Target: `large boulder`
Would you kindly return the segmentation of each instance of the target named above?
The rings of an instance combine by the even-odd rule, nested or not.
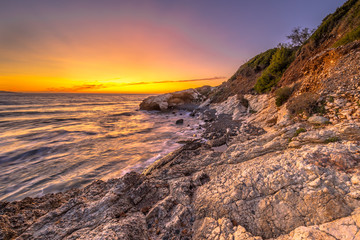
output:
[[[169,109],[180,108],[187,109],[191,109],[196,107],[204,100],[205,96],[196,89],[189,89],[185,90],[171,93],[154,96],[149,97],[144,99],[140,105],[140,110],[156,110],[165,111]]]

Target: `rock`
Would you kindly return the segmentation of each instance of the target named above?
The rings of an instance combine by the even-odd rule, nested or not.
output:
[[[293,231],[287,235],[282,236],[276,239],[279,240],[291,240],[304,239],[315,240],[320,239],[333,240],[340,239],[344,240],[359,239],[360,235],[359,233],[360,223],[359,221],[360,217],[360,209],[356,209],[352,215],[348,217],[343,218],[327,223],[321,225],[317,225],[306,227],[302,226],[297,228]]]
[[[184,120],[182,119],[178,119],[176,122],[177,125],[182,125],[184,122]]]
[[[209,97],[208,99],[204,101],[204,102],[199,105],[199,108],[204,108],[210,105],[211,101],[211,100]]]
[[[140,105],[140,110],[156,110],[165,111],[172,108],[194,109],[203,100],[204,96],[195,89],[189,89],[185,90],[171,93],[154,96],[149,97],[142,101]]]
[[[297,136],[292,138],[290,144],[289,142],[289,147],[299,147],[297,146],[304,145],[314,143],[327,143],[339,140],[338,135],[339,137],[339,132],[337,132],[331,129],[322,129],[318,130],[313,130],[305,132],[302,133]]]
[[[351,140],[353,140],[360,141],[360,126],[356,124],[346,124],[341,126],[339,126],[341,136],[344,138]]]
[[[213,87],[207,85],[200,87],[196,88],[197,91],[202,95],[206,97],[208,97],[211,92],[213,91],[214,87]]]
[[[329,119],[326,118],[321,116],[314,115],[314,116],[309,117],[308,122],[312,123],[313,124],[325,124],[329,122]]]
[[[268,94],[256,95],[247,94],[243,97],[248,101],[249,105],[250,109],[251,109],[254,111],[259,112],[268,107],[268,98],[269,98]]]
[[[237,95],[233,95],[235,96],[227,97],[229,98],[225,101],[221,103],[211,105],[211,109],[215,109],[216,111],[216,115],[226,114],[231,115],[232,115],[233,120],[237,120],[247,112],[247,111],[246,107],[242,105]]]
[[[207,144],[211,147],[218,147],[223,145],[227,143],[228,139],[229,138],[227,134],[219,138],[214,139],[207,141]]]

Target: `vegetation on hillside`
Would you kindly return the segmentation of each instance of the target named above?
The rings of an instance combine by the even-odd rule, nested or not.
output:
[[[282,87],[284,88],[280,88],[275,91],[275,102],[278,107],[285,103],[289,98],[291,95],[293,91],[293,89],[289,87]]]
[[[293,29],[291,34],[286,37],[292,42],[288,43],[282,43],[275,47],[257,55],[241,66],[229,80],[221,85],[212,94],[212,100],[216,102],[220,102],[230,96],[237,94],[244,94],[248,92],[255,91],[258,93],[265,93],[277,88],[277,84],[282,78],[284,73],[295,59],[299,55],[301,59],[305,59],[310,56],[314,48],[321,50],[321,46],[326,47],[332,46],[335,47],[343,45],[358,39],[360,39],[360,0],[348,0],[345,4],[337,9],[334,13],[327,16],[315,31],[308,28],[303,28],[297,27]],[[276,93],[277,105],[280,106],[290,97],[291,93],[288,89],[283,89]],[[292,75],[296,80],[297,69],[292,69]]]
[[[325,109],[324,110],[323,102],[319,100],[319,95],[314,93],[308,92],[306,92],[289,100],[289,102],[287,106],[287,108],[291,114],[295,115],[302,114],[306,116],[310,116],[316,113],[321,114],[323,114]]]
[[[334,28],[339,22],[355,5],[359,3],[359,1],[357,0],[348,0],[344,5],[340,7],[332,14],[330,14],[326,17],[324,19],[319,27],[314,33],[311,37],[310,40],[314,41],[316,46],[320,44],[323,39],[326,39]],[[359,15],[359,12],[354,11],[355,15]]]
[[[270,62],[273,55],[276,51],[278,49],[274,48],[266,51],[257,55],[241,66],[229,80],[229,81],[233,81],[234,80],[241,74],[247,74],[245,73],[249,71],[247,70],[252,70],[256,72],[258,72],[264,69],[270,65]]]
[[[346,34],[334,44],[334,47],[337,47],[354,41],[360,39],[360,26],[358,26],[358,27],[354,29]]]
[[[292,48],[280,47],[281,48],[277,48],[271,59],[269,66],[265,69],[260,78],[258,78],[254,88],[258,93],[263,93],[269,91],[274,86],[275,86],[282,76],[282,75],[293,60],[294,60],[295,56],[296,48]]]

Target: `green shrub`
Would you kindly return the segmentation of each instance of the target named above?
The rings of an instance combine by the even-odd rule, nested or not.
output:
[[[334,44],[334,48],[335,47],[341,46],[354,41],[360,39],[360,26],[358,26],[358,27],[354,29],[348,33],[346,34]]]
[[[260,54],[259,54],[250,60],[245,64],[246,66],[252,68],[253,70],[262,69],[263,69],[269,66],[273,55],[274,55],[277,50],[276,48],[272,48],[274,49],[270,49]]]
[[[352,7],[356,4],[357,4],[358,0],[348,0],[345,4],[338,8],[334,13],[329,15],[325,17],[322,23],[318,29],[313,34],[310,39],[314,41],[317,46],[321,41],[323,39],[328,36],[333,29],[338,23],[341,18],[345,16]]]
[[[288,87],[282,87],[284,88],[280,88],[275,91],[276,99],[275,97],[276,104],[278,107],[280,106],[288,100],[292,93],[292,88]]]
[[[280,79],[282,75],[294,59],[295,57],[295,53],[296,49],[292,49],[283,47],[279,47],[273,55],[270,62],[270,65],[265,69],[260,78],[258,78],[254,88],[258,93],[263,93],[269,91],[274,86],[275,86]]]
[[[298,114],[303,113],[309,116],[317,111],[317,107],[318,95],[313,93],[304,93],[294,98],[288,103],[287,108],[291,114],[295,115]]]
[[[269,66],[271,59],[273,55],[276,51],[278,49],[274,48],[266,51],[257,55],[241,66],[239,68],[232,77],[230,77],[229,81],[233,81],[234,80],[241,74],[247,74],[245,73],[249,70],[252,70],[256,72],[260,71],[264,69]]]
[[[306,132],[306,129],[302,128],[298,128],[295,133],[294,136],[295,137],[297,137],[300,133],[305,132]]]
[[[341,140],[337,137],[331,137],[327,139],[326,138],[325,143],[328,143],[340,141]]]
[[[313,111],[313,113],[316,113],[322,115],[326,114],[325,104],[327,103],[323,100],[319,102],[318,102],[314,108]]]

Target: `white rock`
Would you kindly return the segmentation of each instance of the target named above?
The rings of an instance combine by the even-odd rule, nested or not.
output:
[[[329,122],[329,119],[321,116],[313,115],[315,116],[311,116],[308,120],[308,122],[312,123],[313,124],[324,124]]]

